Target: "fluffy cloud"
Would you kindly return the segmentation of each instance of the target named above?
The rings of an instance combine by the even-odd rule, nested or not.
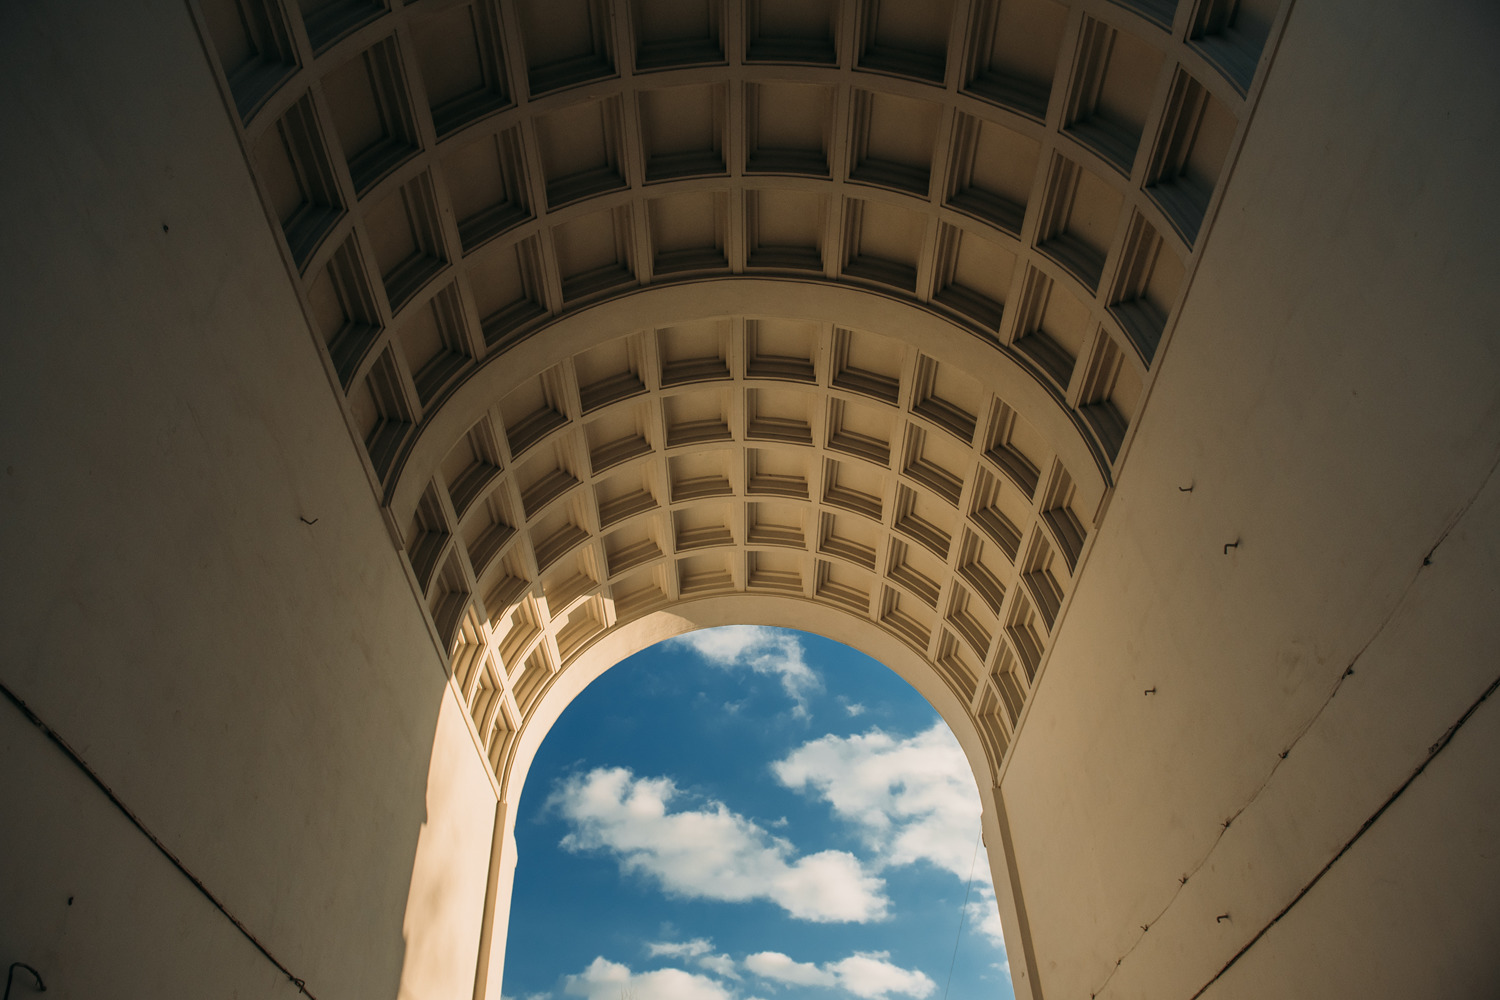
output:
[[[713,950],[711,942],[701,937],[684,942],[650,942],[646,944],[648,957],[660,957],[664,956],[673,958],[690,957],[698,957],[709,953]]]
[[[688,897],[726,901],[771,900],[796,918],[820,922],[863,922],[885,918],[888,903],[882,879],[865,871],[859,859],[843,851],[826,851],[797,857],[793,846],[718,802],[708,801],[703,809],[668,812],[668,805],[679,793],[670,778],[636,778],[630,770],[617,768],[599,768],[560,783],[549,801],[574,828],[560,843],[569,851],[603,850],[614,853],[622,870],[652,877],[668,892]]]
[[[994,890],[988,885],[976,886],[977,899],[971,899],[967,905],[968,927],[1004,952],[1005,945],[1003,931]]]
[[[976,882],[966,908],[966,934],[975,934],[999,952],[998,970],[1009,976],[1002,929],[994,891],[987,877],[987,865],[975,856],[980,805],[967,762],[948,728],[942,722],[908,739],[895,738],[877,729],[851,737],[828,736],[806,743],[772,766],[778,778],[787,787],[811,791],[829,803],[837,815],[851,823],[884,866],[926,861],[965,880],[974,872]]]
[[[745,967],[755,975],[778,982],[792,985],[829,987],[837,985],[837,975],[812,963],[797,962],[781,952],[761,952],[747,956],[744,962]]]
[[[733,994],[713,979],[678,969],[665,969],[635,974],[625,965],[608,961],[601,956],[596,958],[580,974],[565,976],[564,989],[566,994],[593,1000],[619,1000],[623,997],[634,997],[643,1000],[733,1000]]]
[[[730,979],[740,979],[734,960],[727,955],[714,953],[711,941],[701,938],[697,938],[684,942],[653,942],[645,944],[648,957],[666,957],[687,959],[715,974]]]
[[[891,963],[887,952],[856,953],[839,961],[817,964],[797,961],[780,952],[760,952],[747,957],[743,965],[757,976],[782,984],[801,986],[836,987],[866,1000],[885,1000],[893,994],[922,1000],[935,992],[935,983],[921,971],[905,969]]]
[[[904,740],[875,729],[850,737],[827,736],[806,743],[772,766],[777,777],[787,788],[810,790],[829,803],[837,815],[853,824],[861,838],[887,866],[927,861],[965,880],[970,876],[981,807],[967,760],[948,729],[941,721],[929,729]]]
[[[722,977],[737,980],[741,978],[736,969],[734,960],[726,954],[714,954],[700,957],[696,961],[699,966]]]
[[[801,716],[807,716],[807,695],[821,687],[821,680],[804,659],[801,643],[793,634],[781,630],[760,626],[729,626],[691,632],[671,640],[672,644],[688,647],[713,665],[726,669],[747,668],[756,673],[778,677],[784,691],[795,704],[794,713]]]

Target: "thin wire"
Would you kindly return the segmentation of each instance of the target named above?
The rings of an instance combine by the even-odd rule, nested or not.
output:
[[[954,972],[960,942],[967,916],[967,906],[972,887],[974,869],[977,863],[978,850],[982,837],[982,823],[980,829],[976,836],[975,846],[971,860],[971,866],[966,886],[964,901],[961,908],[961,917],[955,940],[955,944],[942,1000],[947,1000]]]

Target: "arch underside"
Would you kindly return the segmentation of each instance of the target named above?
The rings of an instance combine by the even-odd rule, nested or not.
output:
[[[1051,0],[830,0],[823,4],[490,0],[384,8],[335,3],[286,20],[273,0],[203,0],[199,15],[270,218],[370,480],[503,801],[515,802],[534,748],[570,698],[603,669],[655,638],[727,621],[797,624],[849,642],[895,667],[938,707],[960,738],[983,788],[996,785],[1165,351],[1258,87],[1276,4],[1056,3]]]
[[[424,479],[405,525],[413,568],[439,633],[452,649],[455,680],[470,706],[502,783],[511,743],[563,672],[614,629],[641,616],[709,596],[767,594],[876,624],[936,670],[958,713],[980,719],[989,772],[998,769],[1106,488],[1085,441],[1043,392],[1032,392],[1072,449],[1049,448],[1049,438],[990,388],[1001,379],[972,378],[975,366],[935,358],[889,337],[815,321],[764,316],[710,316],[617,337],[563,359],[462,417],[467,430]],[[588,382],[579,371],[627,391],[590,408]],[[496,452],[502,426],[527,428],[523,447]],[[681,353],[704,378],[674,377],[670,358]]]

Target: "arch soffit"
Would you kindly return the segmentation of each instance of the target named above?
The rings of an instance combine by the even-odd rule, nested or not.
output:
[[[887,659],[907,649],[926,667],[902,671],[951,723],[972,714],[984,737],[966,747],[976,759],[1003,757],[1062,609],[1108,479],[1069,413],[1027,370],[973,335],[921,309],[858,289],[770,279],[728,278],[646,289],[567,316],[482,366],[429,415],[398,481],[395,516],[417,577],[492,766],[499,771],[526,740],[546,692],[581,690],[578,662],[633,619],[716,594],[736,593],[741,607],[776,593],[818,632],[831,611],[863,617],[881,637],[852,633],[854,645]],[[814,323],[822,332],[804,339],[804,370],[793,380],[750,377],[748,328],[706,335],[713,373],[666,382],[667,362],[649,347],[628,394],[591,410],[570,361],[635,329],[642,338],[684,321],[721,320],[726,311]],[[881,339],[894,360],[884,400],[844,391],[830,372],[836,327]],[[506,454],[481,462],[474,426],[506,434]],[[840,406],[885,425],[842,433],[836,427]],[[1030,426],[1029,455],[1012,438],[1017,416]],[[925,365],[933,398],[923,401],[919,369]],[[757,407],[783,407],[757,424]],[[528,382],[524,406],[506,404]]]
[[[965,755],[981,795],[998,782],[997,762],[987,755],[981,736],[964,704],[921,655],[867,619],[847,612],[821,607],[797,599],[765,595],[735,595],[686,601],[629,621],[602,636],[578,656],[541,697],[518,737],[500,778],[502,801],[517,806],[529,769],[543,741],[568,705],[605,672],[634,654],[659,643],[701,629],[732,625],[756,625],[782,627],[818,634],[866,654],[898,674],[931,704],[953,733]]]
[[[687,47],[660,46],[624,0],[582,4],[609,30],[571,36],[533,0],[327,8],[287,33],[279,0],[251,0],[264,16],[248,39],[200,10],[200,28],[330,377],[389,522],[492,768],[501,771],[552,696],[582,685],[570,672],[683,609],[776,605],[781,623],[796,609],[826,635],[836,619],[859,634],[851,644],[910,670],[976,759],[1002,757],[1046,652],[1182,303],[1259,88],[1277,13],[1199,2],[1165,18],[1156,3],[1036,4],[1046,15],[1009,23],[1018,4],[970,0],[949,5],[949,23],[884,16],[898,0],[834,0],[827,31],[720,15],[738,8],[708,1],[710,33]],[[723,431],[673,442],[670,406],[619,399],[583,415],[575,378],[558,418],[534,422],[516,449],[504,399],[607,342],[719,317],[745,319],[777,318],[865,332],[981,388],[967,415],[917,407],[910,366],[880,407],[843,399],[889,422],[884,437],[833,448],[835,392],[826,369],[786,387],[754,380],[740,367],[671,392],[724,401]],[[648,502],[606,519],[599,457],[648,480]],[[592,430],[635,414],[645,445],[623,457]],[[721,455],[721,489],[673,466]],[[1013,416],[1034,431],[1028,447],[995,435],[993,424]],[[836,466],[864,478],[867,492],[836,495]],[[483,425],[501,446],[460,454]],[[758,402],[767,401],[769,436],[748,431]],[[758,511],[777,505],[797,513],[757,526]],[[775,408],[801,393],[801,424]],[[459,53],[479,54],[465,77]],[[716,504],[721,523],[697,523]]]
[[[409,519],[431,477],[457,441],[499,400],[523,383],[581,353],[635,332],[730,316],[785,319],[848,328],[880,336],[966,374],[1003,401],[1039,431],[1095,507],[1111,484],[1109,466],[1075,416],[1033,371],[964,328],[919,305],[860,288],[782,278],[734,276],[644,288],[562,316],[503,353],[494,355],[460,384],[425,420],[405,457],[387,502],[401,524]]]

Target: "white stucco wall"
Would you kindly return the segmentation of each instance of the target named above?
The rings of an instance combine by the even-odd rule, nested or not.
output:
[[[1304,889],[1500,673],[1500,520],[1493,481],[1471,509],[1500,452],[1500,349],[1493,304],[1500,169],[1496,15],[1473,4],[1314,3],[1296,6],[1128,462],[1002,786],[1046,996],[1191,997]],[[1476,942],[1500,938],[1492,744],[1498,706],[1492,702],[1310,893],[1205,996],[1482,995],[1500,982],[1500,956]],[[1319,710],[1349,665],[1355,669],[1320,716]]]

